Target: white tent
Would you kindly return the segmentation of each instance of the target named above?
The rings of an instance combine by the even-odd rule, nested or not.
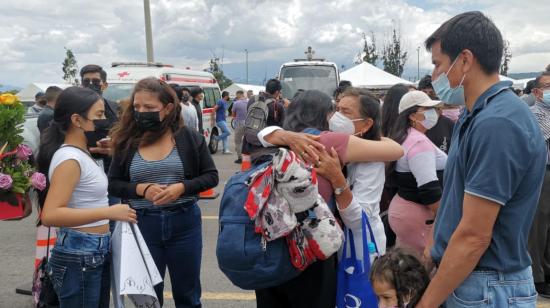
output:
[[[17,95],[22,102],[30,102],[35,101],[35,95],[39,92],[45,92],[48,87],[52,86],[56,86],[61,88],[64,89],[72,85],[68,84],[64,84],[46,83],[30,83],[25,87],[18,92]]]
[[[527,82],[523,82],[522,80],[517,80],[503,75],[499,75],[499,79],[502,81],[511,81],[513,84],[513,88],[520,89],[524,90],[525,84]]]
[[[222,91],[228,91],[230,95],[230,97],[235,97],[237,91],[241,90],[245,92],[245,96],[248,90],[252,90],[254,94],[255,95],[259,94],[260,91],[265,91],[265,87],[263,86],[254,85],[246,84],[234,83]]]
[[[341,73],[339,78],[342,80],[347,80],[351,82],[353,86],[374,89],[387,89],[394,85],[399,83],[412,85],[413,83],[393,75],[367,62],[364,62]]]

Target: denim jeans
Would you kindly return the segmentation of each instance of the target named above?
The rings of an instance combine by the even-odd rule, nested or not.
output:
[[[228,146],[227,141],[228,143],[228,138],[231,134],[226,121],[220,121],[215,124],[221,129],[222,133],[222,134],[218,136],[218,139],[222,141],[223,147],[223,152],[228,151]]]
[[[164,279],[166,268],[168,268],[172,286],[172,292],[176,307],[201,307],[200,299],[201,295],[200,270],[202,253],[201,212],[197,204],[187,206],[172,207],[165,209],[158,207],[147,209],[137,209],[138,226],[151,253],[159,272]],[[157,296],[162,306],[163,298],[164,282],[154,286]]]
[[[58,231],[56,242],[47,265],[47,272],[50,277],[60,302],[60,308],[84,307],[88,308],[109,307],[109,284],[110,276],[109,271],[104,270],[105,265],[110,263],[110,234],[96,234],[86,233],[67,228],[62,228]]]
[[[492,307],[496,308],[505,307],[536,307],[537,295],[534,285],[531,267],[516,272],[506,273],[491,271],[473,271],[460,286],[451,294],[445,303],[445,308],[466,307]]]

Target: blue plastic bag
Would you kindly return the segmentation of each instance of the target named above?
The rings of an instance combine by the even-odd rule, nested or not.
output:
[[[369,241],[366,232],[367,227],[370,234],[370,242],[374,243],[377,253],[378,251],[371,228],[366,215],[362,210],[362,230],[363,252],[363,261],[357,258],[353,234],[350,230],[346,228],[344,248],[341,259],[338,266],[337,279],[337,289],[336,308],[378,308],[378,302],[369,279],[370,266]],[[348,247],[349,246],[350,254],[348,257]]]

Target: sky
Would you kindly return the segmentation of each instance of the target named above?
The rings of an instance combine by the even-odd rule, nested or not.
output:
[[[404,46],[409,54],[404,75],[416,75],[417,64],[422,72],[431,72],[430,54],[423,48],[417,49],[439,25],[454,15],[471,10],[481,10],[493,20],[510,43],[513,56],[510,66],[511,73],[541,71],[550,61],[550,0],[518,1],[514,0],[293,0],[150,0],[154,43],[155,61],[196,69],[206,69],[210,58],[217,56],[228,69],[228,76],[242,82],[245,77],[245,49],[249,50],[248,57],[253,74],[251,83],[275,74],[278,65],[302,56],[307,46],[312,46],[318,55],[347,68],[352,67],[355,56],[362,48],[362,33],[374,32],[377,45],[381,47],[394,26],[401,31]],[[92,63],[108,67],[115,61],[146,61],[143,3],[141,0],[98,0],[94,1],[30,0],[20,1],[0,0],[0,8],[3,13],[0,25],[0,83],[22,87],[31,82],[62,82],[62,63],[65,56],[65,47],[73,50],[80,67]]]

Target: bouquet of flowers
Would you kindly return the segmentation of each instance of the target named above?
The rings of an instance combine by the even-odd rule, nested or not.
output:
[[[21,218],[30,213],[31,206],[28,194],[31,189],[43,190],[46,186],[46,178],[42,173],[36,172],[34,167],[29,161],[32,155],[32,150],[27,146],[22,143],[23,139],[21,135],[25,112],[25,108],[15,95],[8,93],[0,94],[0,220]]]

